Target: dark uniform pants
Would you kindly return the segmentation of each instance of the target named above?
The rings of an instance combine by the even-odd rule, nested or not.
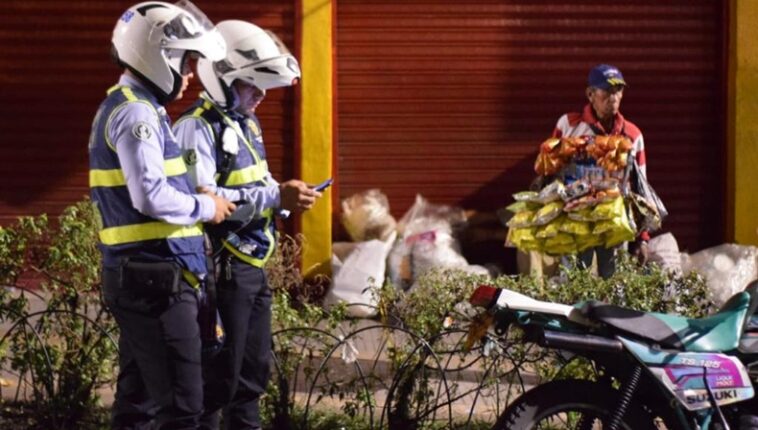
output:
[[[186,283],[182,281],[179,293],[170,296],[140,297],[129,291],[128,285],[122,288],[118,269],[103,268],[103,291],[106,304],[113,315],[120,329],[119,348],[119,373],[112,414],[112,429],[196,429],[202,410],[202,386],[201,345],[197,315],[198,304],[196,292]]]
[[[224,427],[231,430],[257,429],[261,426],[258,401],[264,391],[270,375],[271,333],[271,295],[264,271],[233,258],[229,263],[230,271],[225,265],[222,269],[220,279],[217,283],[217,304],[226,333],[226,340],[220,352],[204,366],[205,390],[205,414],[202,419],[201,429],[218,429],[219,411],[223,409]]]

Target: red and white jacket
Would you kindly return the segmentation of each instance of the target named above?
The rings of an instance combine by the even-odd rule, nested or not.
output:
[[[614,119],[613,129],[609,131],[605,130],[600,122],[596,117],[592,109],[591,105],[587,104],[581,113],[575,112],[566,114],[559,118],[552,136],[557,138],[564,137],[573,137],[603,135],[622,135],[627,137],[632,141],[633,145],[630,155],[636,158],[637,163],[643,173],[647,176],[646,167],[646,160],[644,142],[642,134],[639,128],[630,121],[626,120],[620,113],[617,113]]]
[[[632,141],[633,145],[629,155],[635,158],[642,173],[647,177],[645,148],[642,134],[639,128],[634,124],[626,119],[618,112],[615,117],[612,130],[605,130],[603,126],[596,117],[590,104],[587,104],[581,113],[575,112],[566,114],[560,117],[553,132],[552,137],[558,138],[563,137],[574,137],[604,135],[622,135],[627,137]],[[641,232],[640,237],[646,241],[649,237],[647,232]]]

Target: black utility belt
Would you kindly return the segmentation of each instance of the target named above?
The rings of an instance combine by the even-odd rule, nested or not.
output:
[[[135,293],[140,295],[155,296],[166,296],[178,293],[181,289],[182,269],[176,262],[170,261],[154,261],[131,258],[123,259],[120,268],[121,288]]]

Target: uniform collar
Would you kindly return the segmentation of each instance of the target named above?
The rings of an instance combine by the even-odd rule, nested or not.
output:
[[[586,123],[608,135],[619,135],[623,132],[625,120],[622,114],[619,112],[614,117],[613,129],[609,131],[605,130],[603,126],[596,116],[592,108],[591,104],[586,104],[582,113],[582,121]]]
[[[144,96],[148,98],[155,104],[159,106],[163,107],[158,101],[156,97],[153,93],[142,81],[127,74],[123,73],[119,79],[118,85],[128,87],[134,89],[138,91]]]
[[[217,109],[225,115],[229,117],[234,120],[243,122],[249,118],[247,115],[241,114],[232,109],[225,109],[220,106],[215,102],[213,101],[207,92],[203,91],[200,95],[201,99],[210,103]]]

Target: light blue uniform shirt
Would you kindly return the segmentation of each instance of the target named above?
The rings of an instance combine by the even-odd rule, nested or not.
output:
[[[280,207],[280,196],[279,183],[268,173],[265,179],[267,186],[258,186],[252,185],[236,189],[219,187],[216,181],[217,165],[215,143],[214,137],[202,119],[186,116],[174,125],[174,132],[177,137],[179,145],[185,155],[189,152],[194,151],[196,155],[196,164],[188,166],[188,174],[193,187],[203,186],[233,202],[244,201],[246,205],[253,205],[245,210],[257,217],[265,210],[270,208],[275,209]],[[240,144],[240,151],[247,146]],[[242,210],[241,206],[236,210]]]
[[[125,103],[113,113],[106,132],[111,144],[115,147],[133,206],[142,214],[176,225],[192,225],[200,221],[210,221],[215,214],[215,204],[209,196],[197,194],[189,195],[179,191],[168,184],[164,171],[163,144],[165,137],[158,117],[154,108],[146,103]],[[119,85],[150,91],[141,82],[125,74],[119,79]],[[133,125],[141,121],[147,124],[151,132],[138,137],[133,133]],[[164,107],[158,109],[158,115],[167,115]]]

